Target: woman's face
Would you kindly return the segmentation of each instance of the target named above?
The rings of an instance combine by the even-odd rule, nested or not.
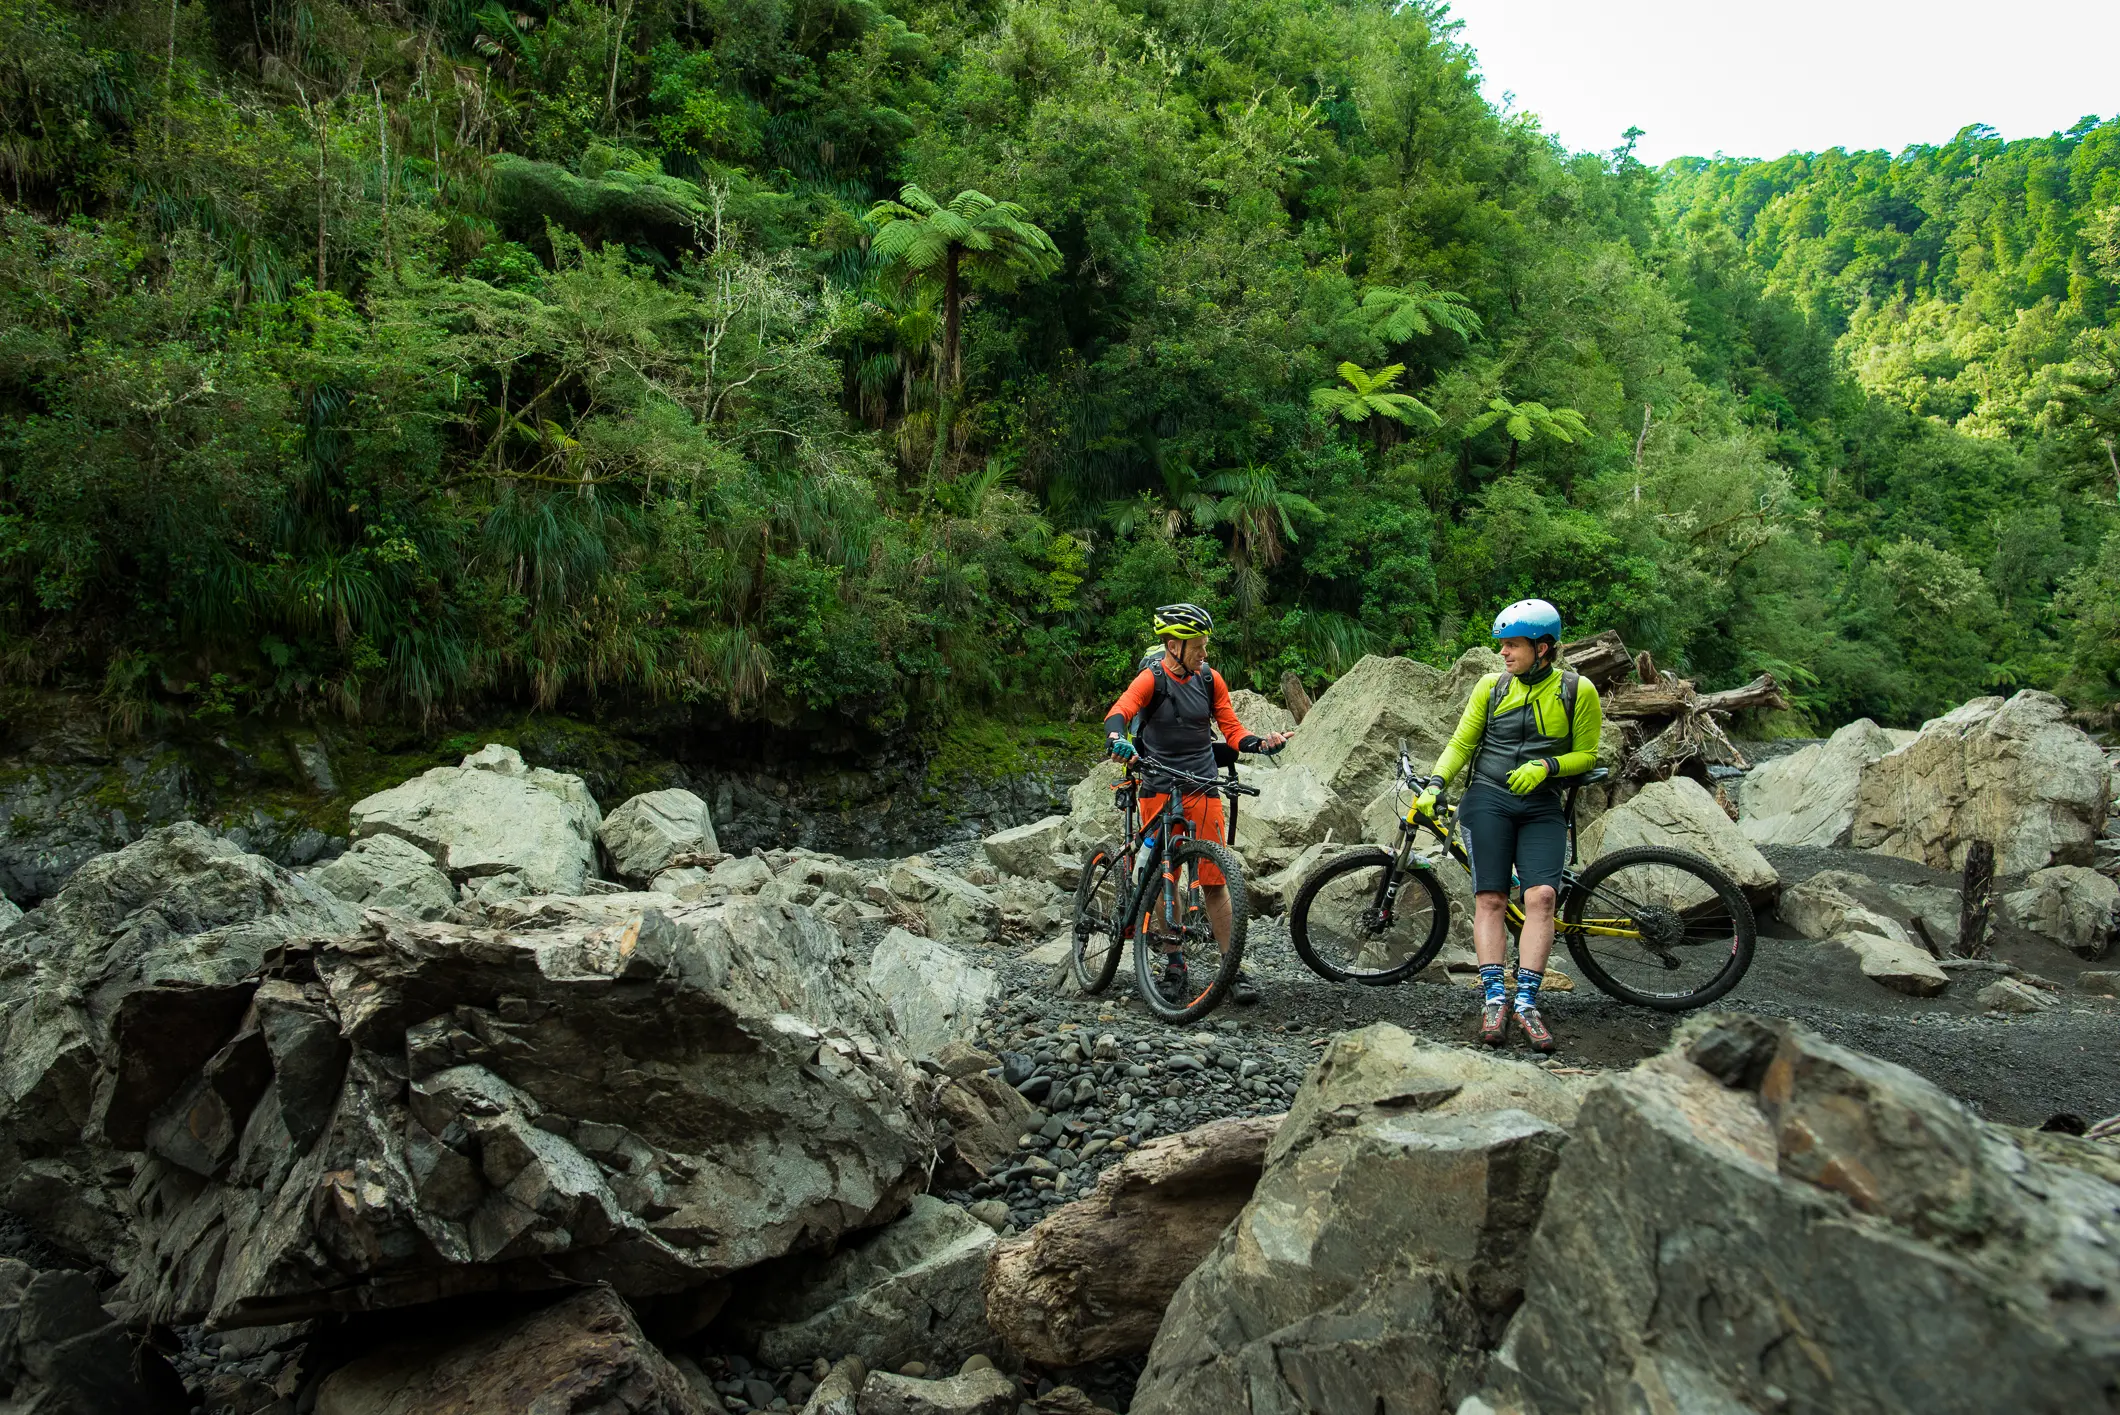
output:
[[[1499,651],[1509,671],[1514,675],[1522,676],[1534,670],[1537,660],[1535,646],[1529,638],[1513,637],[1500,640]]]

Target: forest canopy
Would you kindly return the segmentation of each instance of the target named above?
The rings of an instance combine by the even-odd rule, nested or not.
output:
[[[0,0],[0,677],[98,685],[114,720],[285,711],[424,717],[484,698],[547,705],[656,700],[784,724],[844,721],[883,731],[949,711],[1099,711],[1144,643],[1153,604],[1196,598],[1217,614],[1216,662],[1235,682],[1323,684],[1364,651],[1445,659],[1481,639],[1498,605],[1533,593],[1716,687],[1774,670],[1797,707],[1765,730],[1808,731],[1862,715],[1904,725],[1978,693],[2046,686],[2094,708],[2120,697],[2120,118],[2018,141],[1972,126],[1935,148],[1642,165],[1631,149],[1571,154],[1527,117],[1495,111],[1443,5],[1372,0],[558,0],[551,4]]]

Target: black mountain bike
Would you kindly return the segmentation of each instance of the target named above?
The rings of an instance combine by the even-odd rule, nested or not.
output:
[[[1609,775],[1601,768],[1565,782],[1569,859],[1559,891],[1556,931],[1584,975],[1602,991],[1629,1003],[1666,1011],[1694,1009],[1722,997],[1743,977],[1754,955],[1755,918],[1739,887],[1708,860],[1685,850],[1651,846],[1622,848],[1577,869],[1575,790]],[[1441,800],[1430,818],[1405,809],[1395,849],[1364,848],[1331,861],[1307,876],[1290,907],[1290,933],[1296,952],[1310,968],[1331,981],[1384,985],[1410,978],[1433,961],[1449,934],[1449,905],[1432,860],[1414,848],[1421,830],[1435,834],[1449,857],[1470,870],[1453,808]],[[1416,794],[1431,782],[1418,773],[1401,743],[1397,785]],[[1507,917],[1510,933],[1520,935],[1524,917],[1518,900],[1511,897]]]
[[[1233,838],[1237,797],[1260,793],[1236,781],[1236,750],[1218,743],[1215,757],[1228,776],[1187,774],[1145,758],[1132,759],[1114,793],[1125,824],[1122,842],[1092,849],[1082,864],[1075,901],[1071,966],[1076,983],[1088,995],[1104,992],[1116,975],[1122,950],[1132,941],[1137,992],[1154,1015],[1168,1022],[1187,1023],[1207,1015],[1221,1002],[1239,973],[1247,934],[1248,911],[1241,863],[1226,843],[1197,838],[1182,813],[1182,798],[1217,791],[1230,800],[1229,825]],[[1232,915],[1227,949],[1216,946],[1198,876],[1201,865],[1214,865],[1225,878]],[[1183,961],[1187,986],[1177,996],[1165,995],[1157,969],[1173,958]],[[1147,822],[1139,819],[1142,795],[1164,795],[1167,803]]]

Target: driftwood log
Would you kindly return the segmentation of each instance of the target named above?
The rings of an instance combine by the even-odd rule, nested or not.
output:
[[[1561,661],[1598,687],[1605,717],[1621,725],[1627,750],[1620,775],[1634,783],[1666,779],[1682,771],[1705,779],[1709,765],[1749,766],[1725,732],[1723,723],[1733,712],[1787,708],[1789,704],[1773,674],[1763,674],[1743,686],[1709,693],[1699,693],[1693,682],[1659,670],[1649,652],[1630,653],[1618,631],[1610,631],[1559,646]]]
[[[1282,675],[1281,684],[1285,705],[1297,724],[1301,724],[1311,709],[1313,703],[1300,678],[1291,670]]]

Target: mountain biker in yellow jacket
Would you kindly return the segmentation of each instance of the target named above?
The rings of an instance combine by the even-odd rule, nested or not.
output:
[[[1540,1052],[1554,1051],[1555,1041],[1538,1008],[1538,996],[1552,946],[1558,886],[1566,863],[1566,824],[1560,780],[1587,772],[1595,765],[1603,713],[1595,687],[1553,661],[1563,622],[1552,604],[1534,599],[1512,604],[1497,616],[1492,629],[1508,672],[1485,676],[1475,688],[1449,744],[1433,766],[1433,778],[1416,809],[1431,813],[1439,792],[1469,764],[1474,774],[1460,801],[1457,820],[1472,866],[1475,895],[1474,938],[1483,987],[1480,1039],[1491,1046],[1503,1043],[1511,1011],[1527,1041]],[[1505,994],[1506,909],[1513,876],[1521,884],[1523,914],[1513,1010]]]

